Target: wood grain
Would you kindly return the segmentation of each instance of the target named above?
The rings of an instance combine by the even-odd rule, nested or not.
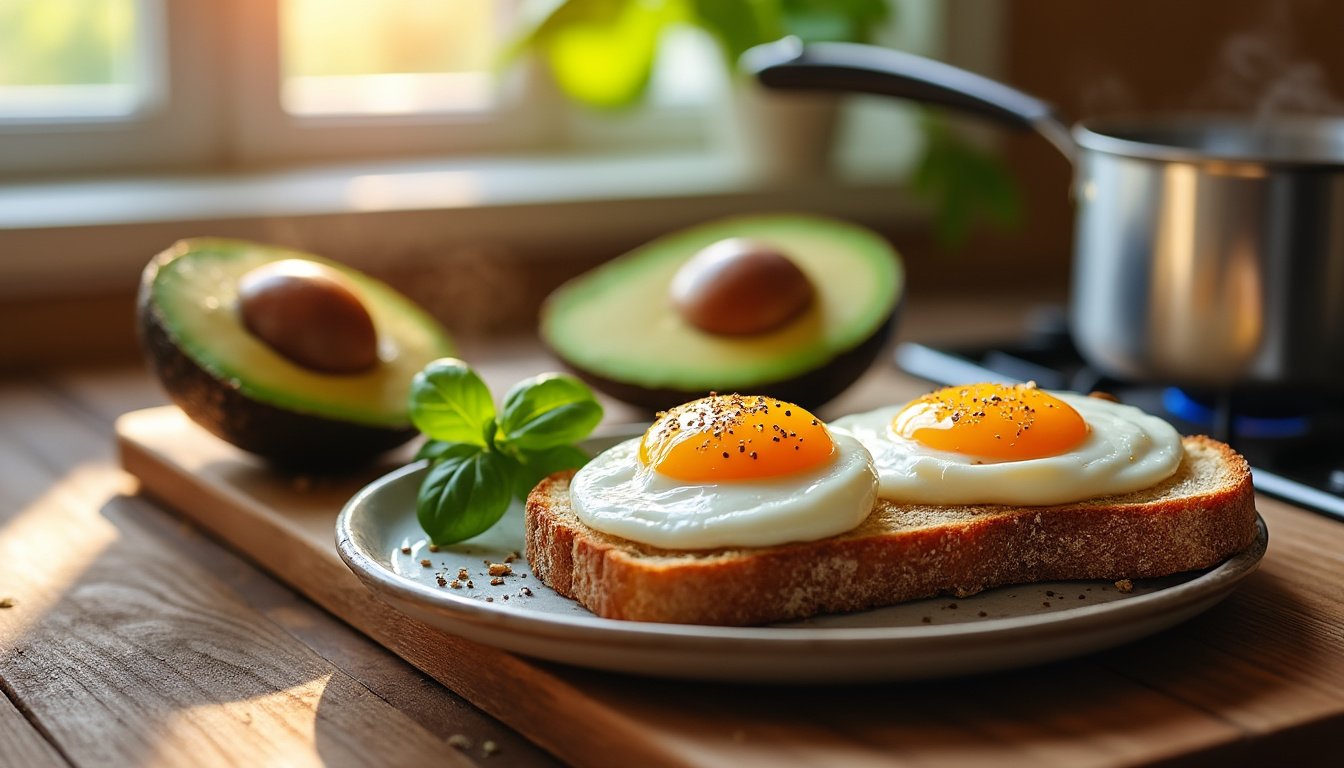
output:
[[[551,766],[555,760],[511,730],[367,638],[220,547],[196,534],[179,519],[147,511],[138,521],[154,528],[163,546],[188,552],[189,556],[227,584],[252,607],[414,721],[441,738],[466,738],[472,745],[467,752],[478,759],[484,756],[484,745],[491,742],[497,751],[489,755],[492,767]],[[143,369],[113,369],[67,373],[43,383],[65,406],[95,421],[110,437],[104,441],[85,441],[93,454],[105,456],[112,448],[112,420],[132,409],[161,404],[165,398]],[[63,441],[43,438],[36,450],[61,453]]]
[[[467,765],[472,762],[251,609],[208,571],[159,542],[135,519],[150,509],[143,501],[122,495],[128,480],[106,460],[106,440],[36,389],[8,387],[1,393],[7,430],[0,435],[0,582],[19,602],[0,614],[0,680],[66,757],[76,764],[288,764],[357,763],[418,764],[429,760]],[[80,462],[91,446],[102,446],[103,462]]]
[[[297,491],[291,478],[276,475],[214,441],[221,454],[195,454],[196,474],[155,472],[167,456],[122,439],[122,464],[138,476],[154,478],[151,493],[175,508],[190,508],[189,516],[319,603],[474,703],[567,759],[620,746],[622,755],[645,765],[677,765],[663,753],[638,751],[638,746],[620,741],[619,735],[634,726],[628,715],[599,706],[543,666],[436,631],[403,616],[369,594],[334,553],[334,513],[364,480],[356,477]],[[199,479],[216,474],[229,478],[230,486],[218,494],[208,492]],[[196,431],[196,426],[180,422],[176,411],[160,411],[169,421]],[[284,499],[292,500],[281,514],[273,511]]]
[[[359,712],[376,727],[390,715],[443,737],[452,717],[427,718],[405,712],[435,698],[396,691],[410,680],[441,682],[567,761],[582,765],[1078,765],[1199,764],[1242,765],[1319,762],[1344,726],[1344,533],[1339,523],[1268,499],[1259,500],[1272,536],[1263,566],[1229,600],[1182,626],[1139,643],[1074,661],[966,679],[907,684],[834,687],[738,687],[640,679],[535,662],[463,641],[410,621],[373,598],[335,556],[331,528],[336,509],[372,474],[316,483],[281,477],[192,427],[154,439],[123,437],[123,463],[152,480],[144,490],[427,674],[370,673],[380,660],[356,653],[341,655],[339,638],[311,625],[304,601],[280,598],[265,577],[228,575],[250,567],[220,553],[199,561],[163,553],[172,526],[140,497],[115,498],[98,434],[81,425],[162,400],[141,372],[61,374],[43,385],[58,394],[63,415],[27,413],[35,405],[20,398],[2,413],[24,412],[24,429],[0,433],[0,510],[55,506],[64,520],[98,530],[100,521],[117,532],[101,553],[78,553],[79,573],[105,562],[106,549],[140,548],[205,584],[180,587],[107,576],[109,604],[135,605],[142,621],[176,627],[179,601],[153,606],[143,594],[191,595],[189,604],[234,627],[244,648],[274,642],[302,673],[268,669],[262,679],[222,680],[223,660],[202,660],[205,671],[184,668],[156,694],[152,681],[117,706],[80,705],[73,716],[49,704],[32,711],[39,723],[55,722],[54,743],[77,743],[78,718],[120,718],[143,697],[178,696],[212,678],[229,691],[266,687],[261,699],[304,697],[304,686],[326,674],[356,687],[332,706]],[[923,338],[969,338],[967,328],[999,327],[1010,337],[1021,315],[968,299],[910,313],[902,327]],[[310,729],[292,740],[301,762],[370,759],[368,745],[325,746],[319,715],[338,716],[299,705],[277,713],[274,719]],[[860,409],[909,396],[928,387],[880,365],[822,415]],[[471,354],[495,387],[555,364],[526,342]],[[235,695],[204,704],[189,726],[210,738],[238,733],[226,722],[241,704]],[[43,543],[41,535],[16,535],[15,524],[0,517],[0,556],[9,540]],[[13,630],[0,611],[0,679],[8,680],[6,639]],[[34,469],[28,458],[53,471],[45,482],[9,483]],[[46,659],[81,656],[94,643],[74,643]],[[164,738],[174,744],[191,742],[176,721]],[[110,626],[112,608],[95,606],[91,614]],[[24,702],[41,687],[35,679],[18,691]],[[7,438],[23,445],[4,454]],[[88,748],[71,760],[87,762]],[[0,585],[9,574],[0,560]],[[613,409],[615,421],[631,412]]]
[[[641,680],[527,661],[436,632],[396,614],[370,598],[337,559],[330,540],[333,512],[355,488],[336,485],[296,493],[292,485],[208,436],[190,437],[197,428],[169,410],[155,428],[170,435],[148,438],[143,432],[123,441],[123,462],[168,504],[211,527],[221,537],[403,657],[569,761],[597,765],[613,753],[649,765],[884,764],[897,752],[914,764],[997,765],[1005,761],[1042,765],[1131,765],[1247,745],[1259,737],[1323,717],[1344,721],[1344,694],[1323,692],[1315,680],[1344,672],[1342,657],[1313,654],[1306,667],[1292,659],[1303,641],[1284,647],[1282,634],[1263,630],[1281,619],[1275,614],[1285,604],[1271,560],[1229,603],[1181,627],[1171,644],[1164,635],[1134,647],[1079,661],[978,678],[896,686],[833,688],[752,688]],[[1295,627],[1328,651],[1344,622],[1344,601],[1335,600],[1326,622]],[[1341,533],[1287,507],[1288,519],[1322,537]],[[1229,702],[1218,694],[1253,687],[1261,693]],[[1257,669],[1265,657],[1282,663],[1270,671]],[[1264,649],[1260,661],[1249,649]]]
[[[26,768],[30,766],[63,766],[68,764],[62,757],[24,717],[7,698],[0,694],[0,754],[3,758],[4,765],[14,768]]]

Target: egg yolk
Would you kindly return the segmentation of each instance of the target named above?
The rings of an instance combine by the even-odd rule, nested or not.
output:
[[[666,476],[683,481],[706,482],[768,478],[796,474],[822,465],[832,458],[835,447],[827,428],[808,411],[790,403],[759,396],[711,395],[660,414],[641,440],[639,455],[643,464]]]
[[[1077,446],[1087,438],[1089,428],[1082,416],[1067,403],[1031,385],[976,384],[943,388],[912,401],[893,420],[892,429],[899,436],[914,440],[933,449],[999,460],[1023,460],[1059,455]]]

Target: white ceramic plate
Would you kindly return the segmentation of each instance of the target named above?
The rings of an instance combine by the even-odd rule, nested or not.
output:
[[[1115,646],[1156,632],[1190,618],[1221,600],[1258,565],[1268,543],[1262,519],[1255,545],[1210,570],[1135,582],[1133,590],[1122,594],[1111,582],[1071,581],[1004,587],[963,599],[937,598],[858,613],[825,616],[786,624],[746,628],[644,623],[603,619],[549,589],[532,575],[521,555],[524,544],[522,507],[517,503],[492,530],[466,543],[431,551],[414,513],[416,494],[426,467],[414,463],[372,483],[351,499],[338,517],[336,536],[340,556],[373,592],[408,615],[455,635],[533,657],[587,667],[655,676],[733,681],[814,682],[898,680],[967,674],[1056,660]],[[502,563],[513,553],[512,573],[493,586],[485,562]],[[633,433],[619,432],[587,442],[594,453]],[[457,580],[460,568],[467,570],[467,580]]]

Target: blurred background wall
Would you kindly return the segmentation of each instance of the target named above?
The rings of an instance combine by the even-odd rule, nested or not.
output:
[[[180,236],[208,234],[248,237],[304,247],[355,263],[399,285],[460,332],[528,332],[544,294],[568,276],[676,227],[729,213],[775,209],[810,210],[856,219],[885,233],[905,257],[912,297],[959,291],[1023,291],[1061,298],[1067,289],[1072,233],[1069,165],[1041,138],[957,121],[967,134],[983,141],[1015,178],[1022,196],[1020,218],[1014,227],[975,226],[955,248],[941,242],[898,178],[846,182],[807,179],[678,193],[674,204],[638,198],[605,200],[596,212],[588,200],[535,201],[474,214],[415,205],[330,215],[294,213],[168,221],[138,228],[17,226],[0,233],[0,258],[40,264],[47,254],[102,249],[121,266],[112,281],[75,289],[4,292],[0,306],[0,369],[42,364],[134,359],[132,323],[135,267]],[[1193,109],[1260,114],[1344,111],[1344,48],[1336,39],[1344,24],[1344,4],[1327,0],[1090,0],[953,0],[936,6],[943,19],[942,55],[1054,103],[1066,118]],[[18,201],[54,182],[14,174],[0,177],[0,194]],[[904,139],[892,138],[893,153]]]

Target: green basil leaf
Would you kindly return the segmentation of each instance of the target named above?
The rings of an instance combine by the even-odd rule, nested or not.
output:
[[[410,395],[410,413],[413,424],[423,433],[435,440],[453,443],[462,442],[485,446],[484,427],[495,417],[495,409],[489,390],[477,374],[462,361],[454,358],[443,358],[431,362],[413,378]]]
[[[561,470],[581,467],[589,461],[591,457],[575,445],[561,445],[539,451],[521,453],[519,457],[520,471],[516,479],[514,493],[519,499],[524,500],[536,484],[549,475]]]
[[[417,517],[422,527],[435,544],[450,544],[459,542],[484,532],[497,522],[509,507],[519,471],[517,464],[502,455],[484,451],[476,446],[459,443],[440,458],[431,468],[421,485],[417,502]]]
[[[417,461],[423,459],[428,459],[432,462],[438,459],[445,453],[460,443],[453,443],[431,439],[424,442],[415,455],[412,460]]]
[[[574,377],[562,374],[548,373],[527,379],[514,386],[505,397],[499,428],[505,440],[523,451],[537,451],[573,443],[587,436],[603,417],[602,409],[589,388]]]

